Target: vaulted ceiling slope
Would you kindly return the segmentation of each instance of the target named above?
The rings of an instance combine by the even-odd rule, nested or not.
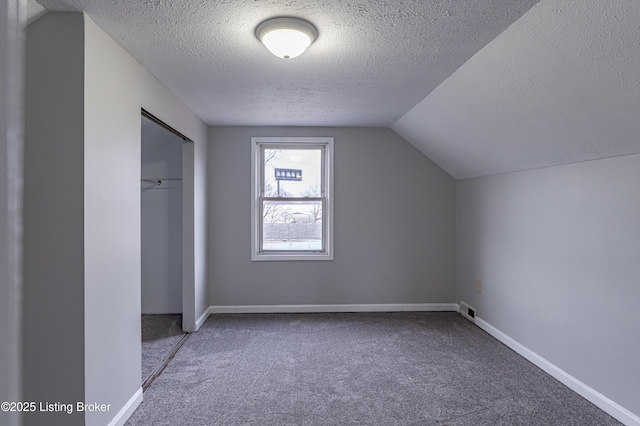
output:
[[[502,32],[539,0],[295,0],[201,0],[117,0],[37,0],[41,4],[52,11],[83,11],[206,122],[211,125],[375,126],[388,127],[419,102],[478,51]],[[284,15],[306,18],[318,28],[319,38],[302,56],[288,61],[270,55],[254,35],[255,28],[265,19]]]
[[[629,154],[640,153],[640,0],[543,0],[466,63],[442,84],[391,127],[457,179],[545,167]]]

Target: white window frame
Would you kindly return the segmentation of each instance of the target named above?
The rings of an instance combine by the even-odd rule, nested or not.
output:
[[[334,137],[251,137],[251,144],[251,186],[251,217],[251,261],[326,260],[334,260],[334,250],[333,243],[334,239],[333,226],[334,221],[333,200],[333,151]],[[262,148],[308,149],[314,146],[324,147],[324,154],[322,172],[322,182],[324,189],[322,196],[324,200],[322,221],[323,229],[323,251],[261,251],[262,226],[262,185],[264,181],[264,172],[261,153]]]

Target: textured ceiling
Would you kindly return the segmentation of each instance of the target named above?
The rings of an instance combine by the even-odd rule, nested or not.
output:
[[[628,154],[640,153],[640,0],[545,0],[537,5],[465,64],[413,109],[391,127],[456,178],[462,178],[538,168]]]
[[[37,0],[48,9],[64,11],[76,10],[85,12],[209,125],[389,126],[418,103],[478,51],[507,28],[539,0],[397,0],[393,1],[373,0],[348,1],[336,0],[143,0]],[[254,36],[255,27],[266,18],[283,15],[302,17],[314,23],[320,33],[317,41],[299,58],[283,60],[271,55]]]
[[[344,2],[340,0],[37,0],[49,10],[84,11],[209,125],[389,126],[456,178],[466,178],[630,154],[640,153],[640,0],[459,0],[365,0]],[[319,38],[301,57],[286,61],[273,56],[255,39],[254,28],[264,19],[282,14],[310,19],[319,29]],[[42,11],[34,4],[31,9],[35,17]]]

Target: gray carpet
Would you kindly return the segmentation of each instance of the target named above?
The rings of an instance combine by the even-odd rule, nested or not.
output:
[[[142,383],[164,359],[170,353],[173,348],[180,340],[185,333],[182,330],[182,314],[143,314],[142,319]]]
[[[366,313],[362,314],[298,314],[211,315],[199,332],[192,335],[163,373],[144,394],[144,400],[126,425],[385,425],[618,425],[618,422],[456,313]]]

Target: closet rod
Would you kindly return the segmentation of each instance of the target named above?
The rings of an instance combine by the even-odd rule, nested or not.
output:
[[[141,179],[142,182],[154,183],[158,185],[161,185],[163,181],[182,181],[182,179]]]

